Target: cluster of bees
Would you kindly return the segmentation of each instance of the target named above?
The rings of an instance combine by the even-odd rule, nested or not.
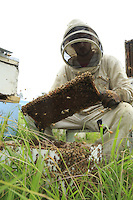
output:
[[[43,169],[47,168],[52,178],[56,178],[58,181],[58,178],[66,178],[72,176],[81,175],[87,173],[95,173],[97,169],[95,164],[99,165],[103,159],[102,154],[102,146],[101,144],[93,145],[89,146],[88,144],[75,142],[71,143],[59,141],[56,141],[48,149],[47,153],[43,155],[45,162],[45,168]],[[93,153],[96,149],[97,147],[97,150],[94,155]],[[38,159],[38,157],[35,158]],[[71,177],[70,180],[71,182]]]
[[[95,104],[99,102],[99,94],[97,89],[95,86],[94,82],[93,77],[90,72],[86,72],[79,75],[74,78],[76,79],[73,79],[60,87],[59,87],[52,91],[34,100],[22,107],[22,110],[25,116],[27,114],[30,116],[38,123],[39,127],[45,128],[53,123],[55,123],[67,117],[72,115],[77,112]]]
[[[41,146],[41,156],[44,160],[44,175],[48,180],[49,178],[49,174],[45,172],[48,170],[51,176],[51,178],[53,178],[60,182],[60,179],[64,180],[65,177],[66,178],[68,183],[72,181],[71,177],[81,176],[84,174],[89,175],[94,173],[98,170],[96,166],[101,164],[103,160],[102,152],[103,152],[102,146],[101,144],[93,145],[89,145],[84,142],[80,143],[76,142],[71,143],[60,141],[56,141],[53,143],[49,143],[45,141]],[[33,162],[36,163],[38,159],[40,150],[38,150],[40,146],[34,146],[30,145],[31,151],[33,158]],[[10,141],[10,144],[8,141],[7,143],[13,149],[20,154],[22,153],[21,151],[21,147],[17,147],[17,145],[14,141]],[[9,154],[8,153],[4,148],[3,148],[2,148],[4,156]],[[67,187],[66,182],[64,181],[64,187],[68,188]],[[20,141],[21,144],[24,141]]]

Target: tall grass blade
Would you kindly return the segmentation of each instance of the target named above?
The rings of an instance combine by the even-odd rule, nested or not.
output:
[[[112,147],[111,152],[111,160],[109,161],[113,161],[116,154],[115,153],[116,146],[117,140],[119,133],[119,129],[122,117],[121,117],[119,121],[115,135]]]

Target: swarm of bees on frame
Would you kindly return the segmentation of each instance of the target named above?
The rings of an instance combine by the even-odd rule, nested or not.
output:
[[[47,179],[49,179],[49,173],[51,177],[51,178],[56,179],[59,183],[60,184],[61,183],[60,179],[64,180],[64,188],[67,188],[68,185],[67,185],[65,180],[63,179],[66,179],[68,184],[72,184],[72,178],[70,177],[79,177],[83,175],[91,176],[89,175],[94,174],[97,172],[97,166],[101,165],[104,160],[103,159],[103,154],[102,156],[103,149],[101,144],[93,145],[86,144],[85,142],[80,143],[76,142],[71,143],[60,141],[56,141],[52,143],[45,142],[41,144],[41,150],[40,152],[40,147],[37,143],[36,145],[30,144],[31,153],[33,160],[34,164],[36,164],[38,160],[38,159],[40,155],[43,161],[44,161],[43,166],[44,164],[43,171],[43,176]],[[11,147],[14,151],[20,155],[22,154],[21,147],[14,141],[6,141],[6,144]],[[5,147],[4,145],[1,149],[0,156],[1,156],[0,160],[2,159],[2,155],[3,156],[5,160],[5,157],[9,158],[9,153]],[[26,152],[27,147],[23,147],[25,148],[25,152],[27,156],[26,158],[27,160],[29,156],[29,158],[31,162],[31,158]],[[22,144],[24,143],[23,139],[22,141],[18,141]],[[7,163],[8,165],[8,160],[10,163],[10,159],[7,159],[6,165]]]
[[[75,142],[71,143],[60,141],[55,141],[53,144],[48,147],[44,148],[45,149],[49,149],[42,156],[44,157],[44,161],[45,165],[44,169],[47,168],[52,178],[60,179],[62,176],[62,179],[72,176],[76,176],[83,174],[96,172],[97,168],[96,165],[100,165],[101,162],[103,158],[102,153],[103,149],[101,144],[93,145],[89,145],[85,143],[81,143]],[[36,161],[34,162],[37,162],[38,157],[38,153],[35,157],[36,157]],[[45,175],[47,179],[47,175],[45,173]],[[69,181],[67,182],[71,181],[71,177]]]
[[[72,116],[73,114],[82,110],[99,102],[99,94],[97,89],[95,86],[93,77],[91,73],[90,72],[86,72],[79,75],[77,76],[73,79],[65,84],[46,94],[30,102],[21,108],[25,116],[27,114],[35,120],[38,125],[39,128],[40,126],[43,130],[44,129],[53,123],[53,124],[69,116]]]

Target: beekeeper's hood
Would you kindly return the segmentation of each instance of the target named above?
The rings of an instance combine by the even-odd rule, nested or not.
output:
[[[75,19],[76,20],[73,20],[69,23],[66,31],[64,35],[62,44],[61,45],[61,53],[63,58],[66,63],[75,69],[88,68],[97,67],[101,60],[103,54],[103,50],[102,45],[100,41],[98,36],[95,31],[86,24],[79,20]]]

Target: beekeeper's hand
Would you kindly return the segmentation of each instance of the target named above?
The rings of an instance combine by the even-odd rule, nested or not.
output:
[[[102,103],[102,104],[106,109],[106,107],[113,108],[111,107],[115,106],[119,104],[121,100],[118,94],[114,91],[110,90],[106,90],[105,92],[100,92],[100,96]]]

